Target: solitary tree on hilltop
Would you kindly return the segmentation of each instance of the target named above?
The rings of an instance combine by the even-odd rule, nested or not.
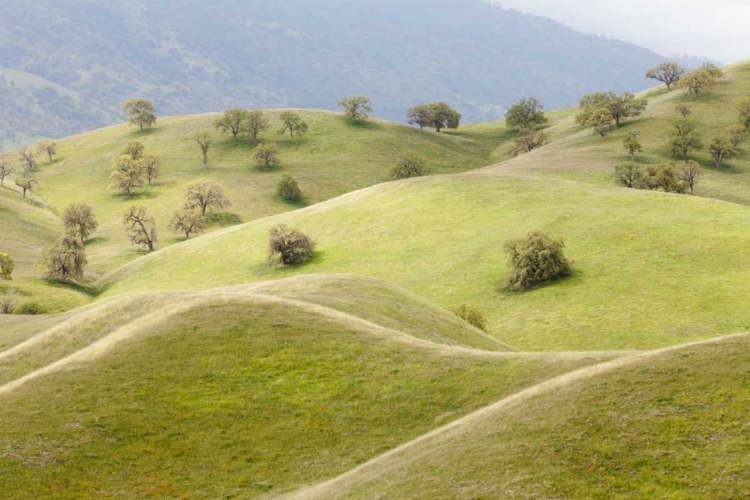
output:
[[[426,127],[431,126],[434,120],[432,111],[429,105],[418,105],[412,107],[407,110],[407,115],[408,123],[412,125],[417,124],[422,131]]]
[[[201,150],[202,154],[203,162],[203,167],[208,169],[208,153],[212,142],[211,133],[207,130],[201,130],[196,132],[191,136],[192,140],[196,142],[199,146]]]
[[[671,135],[669,146],[673,156],[680,157],[687,162],[690,150],[701,148],[702,140],[695,123],[689,120],[679,120],[674,125],[674,130]]]
[[[337,105],[344,107],[344,113],[353,121],[367,120],[372,109],[372,106],[370,98],[360,95],[356,95],[354,96],[342,98]]]
[[[39,269],[44,273],[46,279],[51,280],[59,280],[65,282],[83,279],[84,271],[87,261],[84,247],[82,242],[76,237],[70,235],[66,235],[61,238],[55,243],[46,249],[41,260],[38,264]]]
[[[543,107],[536,98],[525,98],[512,106],[506,114],[506,124],[509,129],[520,130],[525,130],[534,129],[543,126],[548,122],[543,111]]]
[[[139,160],[135,160],[131,157],[127,155],[122,155],[113,159],[113,169],[110,175],[110,182],[109,189],[122,191],[123,194],[130,196],[133,190],[144,186],[144,178],[145,170],[143,162]]]
[[[148,100],[140,97],[138,98],[133,98],[125,101],[122,106],[123,111],[126,113],[128,119],[128,123],[138,126],[142,134],[144,132],[144,128],[153,126],[157,120],[154,104]]]
[[[33,153],[29,148],[24,148],[19,151],[18,156],[19,162],[27,175],[34,171],[35,166],[36,167],[37,163]]]
[[[196,210],[184,208],[175,212],[170,223],[170,228],[174,232],[185,234],[185,240],[189,239],[191,234],[198,234],[205,230],[206,227],[205,218]]]
[[[74,203],[64,209],[62,216],[63,225],[67,233],[78,238],[84,243],[98,227],[98,223],[95,218],[92,207],[86,204]]]
[[[647,71],[646,76],[648,78],[660,81],[666,84],[668,91],[671,90],[672,85],[678,82],[686,72],[685,68],[674,62],[665,62]]]
[[[222,132],[230,132],[232,135],[234,140],[236,141],[239,134],[243,132],[243,126],[249,115],[249,111],[242,109],[231,109],[224,112],[224,114],[214,122],[215,127]]]
[[[248,114],[243,126],[245,132],[250,134],[253,140],[253,143],[257,144],[259,134],[270,127],[269,120],[261,110],[250,110]]]
[[[283,135],[288,131],[292,140],[294,139],[295,132],[298,135],[302,135],[308,131],[308,125],[300,116],[293,112],[285,112],[281,114],[280,119],[282,127],[279,131],[279,135]]]
[[[124,227],[133,245],[143,246],[150,252],[154,252],[157,239],[155,221],[145,206],[132,206],[123,214],[122,221]]]
[[[186,209],[197,209],[203,217],[208,209],[220,209],[231,205],[219,185],[208,180],[200,179],[187,186],[185,190],[186,199],[184,205]]]
[[[56,142],[48,140],[40,140],[37,145],[37,152],[40,154],[45,154],[49,157],[49,161],[52,162],[53,156],[57,154],[58,146]]]
[[[433,126],[438,134],[443,128],[456,129],[459,127],[461,116],[461,114],[454,110],[447,104],[443,102],[434,103],[429,106],[432,114],[432,121],[431,126]]]

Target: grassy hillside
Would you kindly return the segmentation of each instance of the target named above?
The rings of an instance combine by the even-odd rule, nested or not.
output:
[[[162,250],[112,275],[109,294],[178,288],[202,289],[319,272],[343,272],[375,276],[401,286],[448,309],[466,301],[479,304],[488,314],[491,334],[520,349],[545,350],[650,348],[746,330],[750,321],[741,304],[748,286],[743,273],[736,272],[750,264],[748,255],[750,212],[746,207],[701,198],[540,179],[519,180],[488,174],[470,174],[460,177],[430,178],[378,186],[303,210],[259,221]],[[551,286],[520,294],[503,291],[502,283],[508,273],[502,244],[535,229],[563,237],[577,273],[573,277]],[[282,222],[301,229],[318,241],[318,252],[306,266],[284,269],[270,268],[265,264],[268,228]]]
[[[57,217],[37,200],[22,199],[20,193],[14,190],[12,181],[6,180],[6,187],[0,187],[0,250],[11,254],[15,261],[14,280],[7,282],[0,281],[0,300],[10,295],[17,306],[30,301],[41,300],[50,313],[70,309],[86,303],[90,298],[86,294],[68,287],[47,283],[40,280],[36,264],[44,248],[55,240],[62,232]]]
[[[290,497],[300,500],[386,498],[430,499],[434,498],[519,499],[539,498],[640,499],[745,498],[750,490],[750,477],[747,473],[748,435],[745,415],[750,394],[747,378],[750,337],[744,336],[682,349],[638,361],[603,374],[558,384],[484,411],[449,430],[426,439],[327,485]]]
[[[619,129],[612,132],[604,139],[587,131],[567,136],[564,140],[555,142],[537,154],[531,155],[492,168],[506,173],[544,175],[608,185],[613,182],[612,174],[615,165],[631,161],[622,143],[627,133],[634,130],[642,132],[639,139],[644,149],[637,159],[639,163],[658,163],[677,160],[671,156],[667,146],[674,121],[683,118],[674,108],[679,104],[689,105],[693,113],[688,118],[696,122],[704,146],[690,154],[691,158],[699,162],[703,168],[703,175],[696,189],[696,195],[750,205],[750,139],[746,139],[741,148],[742,153],[739,157],[726,161],[719,172],[716,168],[707,149],[711,140],[739,123],[736,103],[750,94],[750,63],[745,62],[725,68],[726,77],[709,90],[695,98],[680,90],[667,91],[665,86],[642,93],[649,101],[649,107],[643,116],[625,121]],[[572,113],[566,125],[574,126]],[[557,127],[565,127],[566,121],[559,121]]]
[[[0,477],[5,489],[20,499],[53,496],[57,498],[214,498],[239,495],[243,498],[258,498],[289,491],[342,472],[388,449],[538,381],[609,357],[603,356],[532,357],[521,354],[481,352],[427,342],[347,316],[317,313],[317,306],[237,292],[185,295],[146,315],[142,310],[158,301],[120,304],[140,318],[132,325],[118,328],[123,315],[95,313],[101,328],[70,329],[60,333],[67,343],[52,345],[48,335],[29,354],[47,353],[62,348],[82,349],[30,377],[22,384],[0,385],[0,441],[6,451]],[[6,376],[14,369],[13,357],[5,356]],[[91,338],[91,331],[112,331],[99,339]],[[28,358],[15,357],[15,363],[28,367]]]
[[[55,210],[59,211],[70,203],[84,201],[92,205],[100,222],[100,228],[88,249],[92,272],[101,273],[142,254],[139,250],[131,247],[120,225],[121,213],[132,204],[142,204],[148,207],[157,220],[160,248],[181,240],[166,228],[172,213],[182,205],[184,187],[193,180],[206,177],[219,183],[232,204],[224,221],[248,221],[291,210],[387,180],[391,169],[405,152],[422,154],[436,173],[456,173],[495,162],[493,152],[505,138],[500,123],[473,133],[471,127],[459,135],[439,134],[377,121],[357,126],[350,123],[338,114],[308,111],[300,113],[310,126],[310,133],[294,141],[276,134],[278,112],[269,113],[273,128],[262,135],[261,140],[274,143],[279,147],[281,166],[270,169],[259,168],[252,156],[254,146],[247,137],[234,142],[231,135],[221,135],[215,130],[208,171],[202,168],[200,148],[189,138],[193,132],[204,128],[213,130],[213,122],[218,114],[160,119],[156,127],[142,135],[135,129],[124,125],[112,127],[61,141],[59,157],[50,165],[44,160],[37,176],[39,183],[38,195]],[[129,198],[108,190],[111,161],[130,141],[141,141],[150,152],[157,152],[162,156],[161,176],[152,186]],[[276,185],[282,173],[289,174],[299,181],[304,197],[302,204],[290,204],[275,196]]]

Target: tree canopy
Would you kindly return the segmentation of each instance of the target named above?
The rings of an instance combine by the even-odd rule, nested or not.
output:
[[[547,122],[542,106],[536,98],[525,98],[512,106],[505,115],[507,127],[515,130],[532,129],[544,126]]]
[[[668,91],[672,89],[670,88],[679,81],[686,72],[685,68],[674,62],[664,62],[650,69],[646,72],[646,77],[650,79],[654,79],[665,83]]]
[[[345,115],[349,117],[353,121],[360,121],[369,119],[369,114],[372,110],[372,106],[370,98],[360,95],[351,96],[343,98],[339,101],[338,105],[343,107]]]
[[[127,114],[128,123],[138,126],[142,134],[145,127],[151,127],[156,123],[157,119],[155,112],[155,107],[153,103],[146,99],[138,97],[137,98],[127,99],[122,105],[122,110]]]

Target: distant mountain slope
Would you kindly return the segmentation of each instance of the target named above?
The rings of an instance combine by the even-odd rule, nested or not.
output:
[[[8,148],[39,136],[60,136],[118,121],[121,100],[140,93],[155,100],[161,114],[214,111],[232,106],[333,108],[342,95],[362,92],[374,98],[377,116],[402,121],[405,108],[417,102],[442,99],[459,108],[467,120],[496,118],[515,100],[531,94],[541,99],[549,109],[570,105],[585,92],[597,89],[638,90],[646,87],[643,71],[661,59],[657,54],[631,44],[582,34],[553,21],[508,10],[477,0],[319,0],[291,0],[281,3],[256,0],[183,1],[178,8],[168,0],[137,1],[39,0],[32,9],[23,0],[4,0],[0,28],[0,86],[0,103],[4,104],[0,125],[0,142]],[[38,86],[39,78],[48,81],[50,85]]]

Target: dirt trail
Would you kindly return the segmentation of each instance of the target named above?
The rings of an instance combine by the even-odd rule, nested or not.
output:
[[[746,333],[733,335],[650,351],[628,357],[618,359],[583,368],[538,384],[501,400],[484,408],[393,449],[337,477],[306,489],[277,497],[276,500],[298,500],[331,499],[343,493],[356,484],[375,479],[381,472],[397,468],[399,461],[395,458],[426,442],[460,428],[464,430],[476,424],[488,415],[513,407],[535,396],[587,379],[650,359],[671,352],[696,346],[722,342],[734,338],[750,335]]]
[[[530,353],[486,351],[465,347],[440,344],[417,338],[403,332],[391,329],[335,309],[302,301],[261,294],[251,292],[257,287],[253,286],[233,292],[225,290],[218,290],[188,294],[178,303],[160,309],[126,324],[86,347],[46,366],[0,386],[0,396],[8,393],[30,381],[46,375],[96,360],[121,343],[147,333],[151,329],[162,325],[173,316],[207,304],[255,303],[260,302],[291,307],[324,317],[363,334],[386,338],[448,356],[472,356],[499,359],[522,357],[526,358],[571,360],[584,359],[594,361],[633,355],[631,351],[619,352],[604,352]],[[58,331],[58,326],[53,328],[0,355],[9,356],[21,349],[27,349],[44,340],[48,339]],[[94,317],[106,314],[104,305],[101,310],[93,310]],[[88,315],[84,315],[71,321],[87,321]]]

